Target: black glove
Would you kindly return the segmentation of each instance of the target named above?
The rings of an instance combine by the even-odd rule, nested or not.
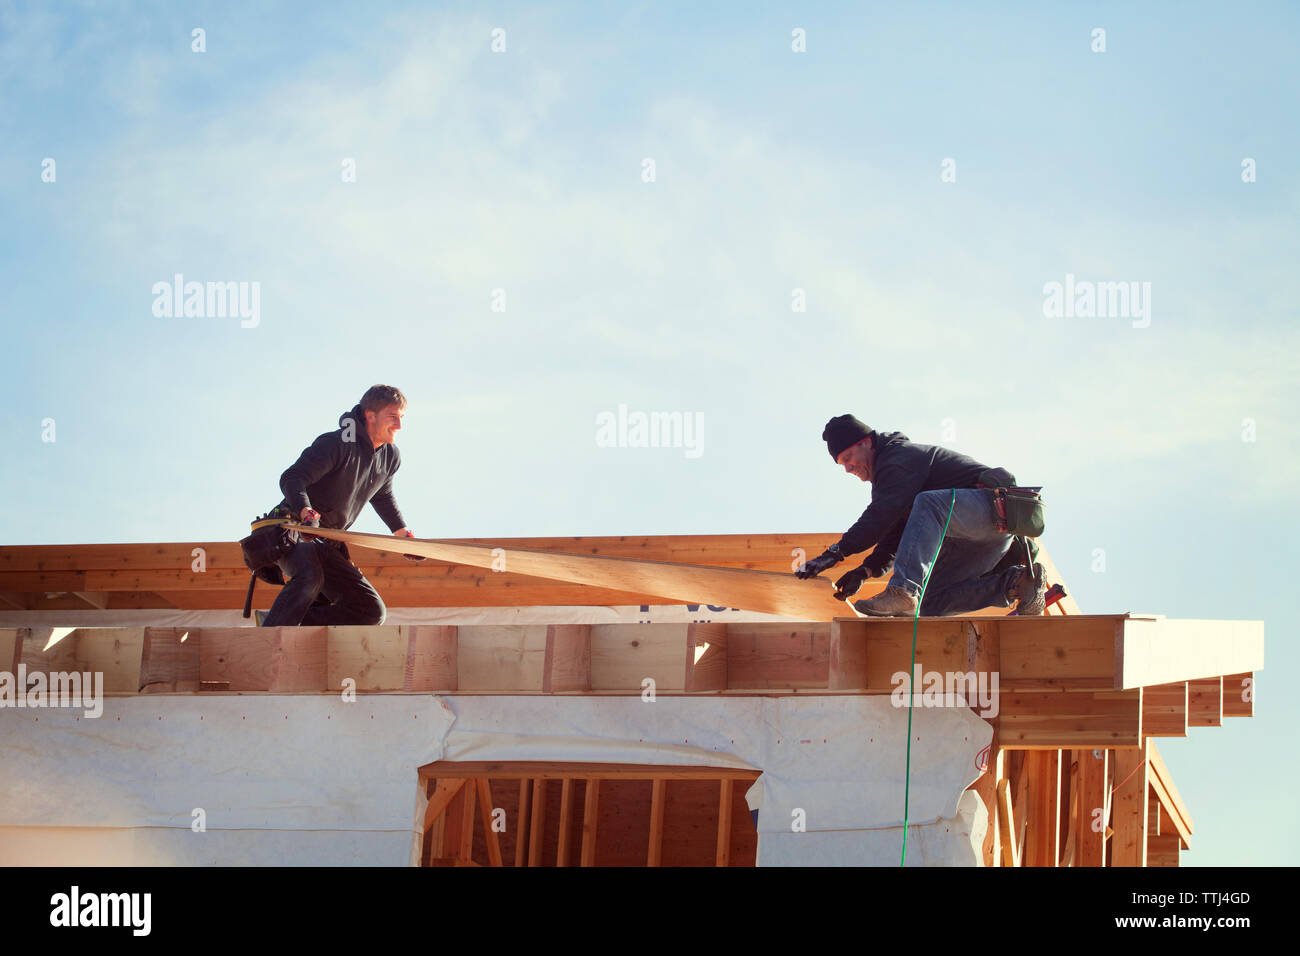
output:
[[[814,577],[844,560],[838,544],[834,544],[814,560],[805,562],[795,573],[796,577],[803,579]]]
[[[849,571],[840,577],[835,583],[834,597],[838,600],[845,600],[857,592],[867,578],[874,576],[870,570],[864,565]]]

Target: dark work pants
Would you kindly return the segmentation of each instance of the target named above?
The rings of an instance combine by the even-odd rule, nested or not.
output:
[[[302,541],[277,562],[287,581],[268,613],[262,626],[367,625],[382,624],[386,616],[386,608],[379,594],[342,552],[324,540],[319,538]],[[319,594],[325,596],[331,604],[312,606]]]

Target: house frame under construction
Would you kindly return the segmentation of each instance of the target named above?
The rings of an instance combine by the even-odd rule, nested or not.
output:
[[[791,561],[826,548],[837,536],[768,534],[505,539],[438,542],[437,558],[413,565],[396,552],[352,546],[352,557],[389,604],[384,626],[254,628],[240,615],[249,577],[234,543],[0,547],[0,666],[16,677],[102,674],[103,715],[10,697],[0,715],[0,863],[377,863],[427,865],[899,865],[907,819],[907,865],[1176,866],[1193,835],[1192,820],[1154,742],[1253,713],[1253,673],[1263,667],[1262,622],[1172,620],[1149,614],[1085,614],[1067,597],[1042,617],[1007,616],[1007,609],[917,622],[908,619],[857,619],[822,581],[795,581]],[[261,584],[254,606],[268,606],[274,589]]]

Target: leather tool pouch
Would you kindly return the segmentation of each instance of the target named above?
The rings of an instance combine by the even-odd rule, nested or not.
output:
[[[239,542],[245,564],[256,577],[273,585],[283,586],[286,582],[278,565],[279,559],[290,552],[302,539],[298,532],[281,524],[290,517],[284,509],[278,508],[251,523],[253,531]]]
[[[994,489],[994,502],[997,515],[998,531],[1020,537],[1040,537],[1045,529],[1045,511],[1041,493],[1041,486],[1029,487],[1002,487]]]

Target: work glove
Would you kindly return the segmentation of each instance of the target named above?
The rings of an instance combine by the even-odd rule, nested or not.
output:
[[[796,577],[803,579],[815,577],[822,572],[843,561],[844,557],[840,550],[839,545],[835,544],[813,560],[805,562],[795,573]]]
[[[844,600],[854,595],[868,578],[879,576],[876,572],[863,565],[847,572],[838,579],[835,583],[834,597],[838,600]]]

